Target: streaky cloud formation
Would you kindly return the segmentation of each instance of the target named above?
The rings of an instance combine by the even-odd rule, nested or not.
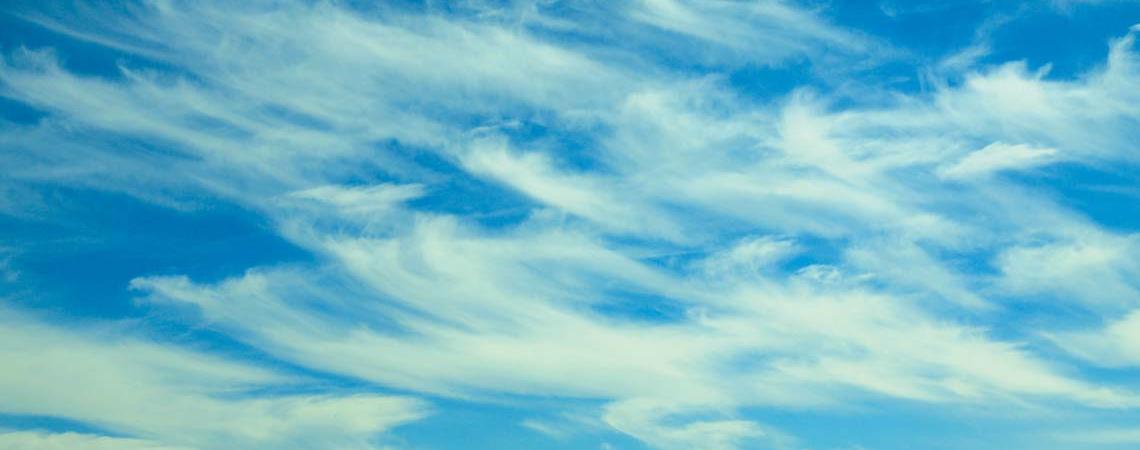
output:
[[[514,1],[410,2],[158,0],[99,2],[53,0],[5,5],[0,39],[0,281],[0,449],[443,449],[447,448],[656,449],[1084,449],[1134,446],[1140,417],[1140,169],[1140,5],[1133,2],[916,2],[912,5],[777,1]],[[1059,22],[1072,28],[1071,46],[1034,45]]]
[[[305,380],[201,353],[132,337],[120,328],[74,331],[40,323],[34,319],[3,311],[3,353],[6,369],[1,379],[6,413],[65,417],[82,421],[105,430],[137,436],[142,440],[77,434],[47,435],[25,432],[3,434],[0,442],[12,448],[96,448],[220,448],[236,444],[249,448],[276,448],[306,442],[317,442],[347,448],[367,448],[372,434],[427,414],[427,407],[414,399],[380,395],[323,393],[317,394],[287,393],[288,388],[301,389]],[[267,389],[285,389],[283,394],[248,396]]]

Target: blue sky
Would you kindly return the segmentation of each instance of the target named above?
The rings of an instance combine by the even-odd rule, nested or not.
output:
[[[1140,447],[1140,46],[1140,2],[1123,0],[953,1],[300,1],[92,1],[6,1],[0,12],[0,449],[307,449],[886,450],[1123,449]]]

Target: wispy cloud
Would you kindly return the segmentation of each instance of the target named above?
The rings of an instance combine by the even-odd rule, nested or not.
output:
[[[827,413],[896,405],[973,414],[982,411],[1132,410],[1140,403],[1135,384],[1089,375],[1089,366],[1134,367],[1139,263],[1135,231],[1102,225],[1065,193],[1064,169],[1134,174],[1140,117],[1140,72],[1133,30],[1122,30],[1084,75],[1062,80],[1021,60],[989,63],[992,47],[975,45],[931,67],[912,67],[929,85],[908,91],[861,80],[900,63],[890,42],[834,24],[825,7],[813,10],[791,2],[654,1],[613,3],[535,2],[357,6],[331,2],[132,2],[121,6],[63,2],[15,8],[21,20],[122,57],[112,69],[97,74],[74,67],[62,50],[9,48],[0,62],[0,96],[44,114],[41,119],[0,124],[0,164],[5,165],[2,213],[18,218],[42,185],[110,191],[192,215],[214,203],[236,205],[313,259],[253,267],[217,278],[174,273],[161,267],[134,275],[129,287],[140,307],[181,327],[211,332],[265,360],[163,336],[164,329],[118,319],[69,327],[14,309],[0,309],[3,414],[68,418],[110,434],[18,431],[0,434],[0,446],[154,448],[377,448],[399,424],[431,422],[429,399],[478,405],[596,402],[586,426],[609,429],[662,449],[795,448],[802,441],[753,413],[759,410]],[[747,84],[803,63],[846,77],[758,97]],[[512,418],[510,423],[571,443],[575,423]],[[1077,313],[1107,324],[1102,329],[1066,320]]]
[[[238,445],[248,448],[276,448],[300,440],[334,443],[345,448],[371,448],[370,442],[379,433],[399,424],[422,418],[428,411],[427,404],[411,398],[361,393],[342,393],[258,395],[257,391],[304,388],[305,379],[167,344],[156,343],[118,327],[71,329],[48,324],[4,308],[0,313],[4,343],[0,350],[6,369],[0,377],[5,413],[38,416],[55,416],[78,420],[115,433],[137,436],[140,440],[68,434],[54,435],[17,433],[1,435],[0,441],[15,448],[61,448],[66,443],[87,448],[188,448],[217,449]]]
[[[26,431],[12,431],[4,432],[0,431],[0,448],[16,450],[62,450],[78,448],[97,450],[178,450],[185,449],[185,447],[172,447],[137,439],[112,437],[71,432],[57,433]]]

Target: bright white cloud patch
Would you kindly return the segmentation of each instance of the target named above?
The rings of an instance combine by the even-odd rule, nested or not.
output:
[[[79,448],[95,450],[177,450],[181,448],[161,445],[142,440],[127,438],[120,438],[68,432],[64,433],[53,433],[17,431],[0,432],[0,449],[11,450],[67,450]]]
[[[998,172],[1007,170],[1028,169],[1051,163],[1057,152],[1054,148],[1035,148],[1023,144],[1013,145],[998,142],[989,145],[966,156],[952,165],[944,169],[939,173],[944,177],[961,179],[965,178],[982,177]]]
[[[1140,320],[1140,313],[1133,311],[1123,317],[1108,324],[1101,330],[1076,333],[1067,333],[1057,337],[1057,344],[1079,357],[1087,359],[1099,365],[1111,367],[1128,366],[1135,366],[1140,364]]]
[[[446,5],[353,5],[336,2],[54,2],[14,6],[13,19],[58,44],[4,47],[0,76],[0,209],[14,237],[0,242],[6,299],[0,311],[0,414],[0,448],[254,449],[481,448],[543,445],[505,438],[505,428],[556,448],[744,449],[749,448],[979,448],[961,436],[904,434],[911,426],[1010,419],[978,430],[1008,447],[1037,448],[1048,421],[1135,414],[1140,402],[1132,371],[1140,362],[1140,250],[1134,206],[1140,138],[1140,66],[1134,28],[1122,27],[1072,75],[1060,76],[1034,57],[1020,60],[976,36],[946,45],[938,59],[881,29],[859,29],[843,5],[776,2],[652,1],[620,2],[458,2]],[[954,8],[940,4],[871,9],[887,22]],[[868,417],[847,434],[822,432],[854,414]],[[37,264],[85,244],[103,248],[64,261]],[[998,27],[1037,16],[1012,16],[963,29]],[[113,291],[130,302],[97,290],[103,277],[119,280]],[[884,444],[866,426],[892,430],[898,438]],[[304,255],[269,252],[269,241]],[[51,284],[79,287],[52,295]]]
[[[317,440],[348,448],[370,448],[369,441],[390,427],[423,417],[428,412],[427,405],[411,398],[347,393],[256,395],[257,390],[303,388],[303,379],[193,351],[122,336],[124,330],[110,329],[67,330],[4,310],[0,312],[1,336],[0,353],[6,368],[0,376],[0,393],[5,399],[3,411],[8,414],[67,417],[118,433],[139,436],[142,440],[76,435],[4,434],[0,441],[4,445],[19,443],[27,448],[54,448],[71,441],[78,447],[137,448],[188,448],[219,449],[237,445],[247,448],[279,448],[299,440]]]

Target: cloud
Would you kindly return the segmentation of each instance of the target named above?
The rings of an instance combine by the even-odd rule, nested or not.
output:
[[[745,276],[760,274],[776,270],[775,265],[803,251],[794,239],[769,236],[745,238],[727,249],[708,256],[700,261],[700,267],[712,277],[737,274]]]
[[[612,4],[513,3],[506,7],[471,2],[448,11],[380,6],[371,9],[326,2],[139,2],[123,8],[61,3],[19,13],[47,29],[131,56],[107,73],[83,73],[54,51],[14,49],[0,62],[0,94],[44,113],[45,119],[0,127],[0,163],[24,169],[3,174],[4,210],[30,209],[37,185],[57,185],[113,191],[191,213],[194,197],[235,204],[316,257],[304,264],[260,266],[220,278],[140,272],[129,285],[140,302],[175,316],[178,324],[217,333],[264,354],[272,363],[241,361],[110,326],[67,327],[0,309],[6,413],[71,418],[117,436],[19,431],[0,438],[23,445],[122,445],[203,448],[375,448],[375,438],[401,424],[430,418],[423,395],[473,402],[591,401],[602,405],[594,421],[660,449],[778,447],[798,442],[745,413],[756,409],[830,411],[876,404],[963,412],[1133,408],[1136,386],[1097,379],[1042,349],[1042,336],[1093,365],[1135,365],[1136,244],[1134,235],[1102,227],[1065,196],[1005,173],[1041,178],[1041,168],[1059,163],[1093,170],[1135,164],[1140,98],[1133,30],[1111,44],[1104,66],[1064,81],[1018,60],[979,67],[984,50],[970,49],[934,68],[927,91],[892,91],[875,84],[803,87],[773,99],[745,96],[734,71],[744,64],[770,68],[805,58],[823,70],[878,63],[886,51],[873,38],[828,24],[824,15],[783,2],[688,2],[658,0]],[[1059,299],[1110,324],[1101,331],[1030,330],[1008,319],[1014,305],[1040,297]],[[571,434],[561,424],[534,419],[521,425],[558,438]],[[348,380],[360,390],[328,389],[275,364],[322,379]],[[508,220],[484,220],[504,209],[521,212]],[[88,374],[82,387],[70,381],[75,373]]]
[[[1136,259],[1138,237],[1134,235],[1123,236],[1109,233],[1088,233],[1057,241],[1009,248],[997,258],[997,267],[1003,272],[999,282],[999,287],[1014,293],[1048,295],[1067,301],[1081,302],[1118,311],[1135,305],[1138,292],[1135,279],[1140,272],[1140,262]]]
[[[584,434],[597,434],[607,429],[608,425],[598,418],[596,411],[590,410],[588,411],[576,411],[564,412],[551,418],[532,418],[521,421],[519,425],[532,431],[546,435],[558,440],[566,440]]]
[[[0,442],[47,448],[83,442],[82,446],[219,449],[239,445],[248,448],[286,448],[309,445],[336,445],[345,448],[374,448],[368,443],[378,434],[400,424],[422,418],[427,412],[426,404],[411,398],[362,393],[257,395],[258,390],[303,387],[304,379],[215,356],[135,337],[118,327],[68,329],[42,323],[6,308],[0,311],[3,342],[0,352],[7,368],[0,378],[5,403],[0,408],[5,414],[66,418],[137,439],[123,439],[73,434],[4,434]]]
[[[465,168],[474,174],[488,177],[501,182],[541,202],[619,232],[661,235],[676,238],[679,234],[675,225],[655,218],[661,215],[653,211],[640,211],[632,205],[617,198],[612,193],[613,185],[622,182],[585,174],[576,174],[558,170],[544,153],[513,154],[506,148],[506,144],[498,140],[481,139],[475,142],[461,159]]]
[[[1064,442],[1071,442],[1089,445],[1128,445],[1140,443],[1140,430],[1127,428],[1102,428],[1100,429],[1085,429],[1078,432],[1059,432],[1051,434],[1053,438]]]
[[[547,234],[495,239],[456,236],[450,225],[423,221],[409,238],[329,242],[331,254],[339,257],[352,278],[336,281],[282,271],[249,274],[214,286],[197,285],[181,278],[145,278],[132,283],[154,302],[197,305],[209,323],[260,348],[303,365],[353,376],[391,386],[463,398],[502,394],[624,399],[651,397],[729,405],[832,405],[845,403],[855,391],[930,402],[979,402],[996,395],[1014,398],[1062,398],[1097,407],[1135,402],[1130,394],[1068,378],[1056,368],[1012,344],[990,339],[983,330],[941,323],[903,298],[870,293],[857,278],[841,290],[794,279],[786,283],[755,273],[746,283],[725,285],[720,278],[678,280],[592,246],[591,241]],[[657,325],[601,316],[594,309],[607,305],[601,281],[681,300],[686,315]],[[346,284],[375,290],[350,302],[336,299]],[[739,364],[750,355],[766,355],[760,364]],[[506,374],[500,367],[518,368]]]
[[[186,447],[174,447],[156,444],[148,441],[128,438],[121,438],[69,432],[63,433],[34,432],[29,431],[11,431],[7,432],[0,432],[0,449],[9,450],[63,450],[79,448],[95,450],[184,450]]]
[[[632,2],[627,12],[632,19],[668,31],[689,36],[733,50],[745,58],[756,55],[770,58],[809,53],[821,47],[828,47],[850,51],[863,51],[872,45],[867,38],[831,27],[809,12],[778,1],[738,3],[661,0],[642,0]]]
[[[1140,335],[1140,312],[1133,310],[1122,317],[1107,324],[1102,329],[1096,330],[1061,333],[1050,336],[1056,344],[1073,354],[1101,366],[1112,367],[1130,367],[1140,365],[1140,348],[1137,344],[1137,339]]]
[[[664,424],[671,416],[680,412],[690,412],[688,408],[679,410],[651,400],[638,399],[626,401],[609,406],[603,419],[615,428],[640,439],[657,448],[668,450],[700,447],[712,450],[728,450],[737,448],[745,441],[766,436],[759,426],[751,422],[743,420],[722,419],[685,421],[674,418],[673,422],[678,424]]]
[[[940,171],[941,176],[952,179],[959,179],[975,177],[983,177],[1001,171],[1033,168],[1051,163],[1057,151],[1051,148],[1035,148],[1023,144],[1011,145],[999,142],[995,142],[979,150],[969,154],[952,165],[945,168]]]

